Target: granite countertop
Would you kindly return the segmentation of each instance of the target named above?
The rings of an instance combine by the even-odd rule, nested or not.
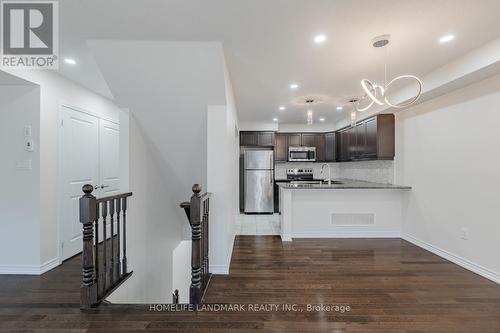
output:
[[[326,182],[322,184],[306,184],[308,185],[300,184],[291,184],[286,180],[276,180],[276,183],[281,187],[285,189],[399,189],[408,190],[412,188],[409,186],[404,186],[400,185],[379,183],[356,180],[348,179],[333,179],[332,181],[337,183],[330,185]]]

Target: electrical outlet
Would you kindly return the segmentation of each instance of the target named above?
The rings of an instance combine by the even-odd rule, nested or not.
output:
[[[463,240],[467,240],[469,239],[468,230],[467,228],[462,228],[461,231],[461,239]]]

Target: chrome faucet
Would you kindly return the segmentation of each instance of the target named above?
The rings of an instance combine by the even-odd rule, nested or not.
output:
[[[322,165],[321,169],[321,173],[322,175],[324,171],[324,167],[327,166],[328,168],[328,185],[331,185],[331,168],[329,164],[326,163]]]

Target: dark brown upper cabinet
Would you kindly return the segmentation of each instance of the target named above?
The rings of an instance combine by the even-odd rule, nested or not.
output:
[[[337,147],[338,155],[337,160],[341,162],[345,161],[368,160],[389,160],[394,159],[395,151],[395,123],[393,114],[383,114],[358,122],[355,127],[348,127],[337,132],[337,136],[338,142]]]
[[[275,142],[274,151],[275,161],[286,162],[288,157],[288,146],[287,142],[288,136],[285,134],[276,134],[275,137]]]
[[[315,138],[314,145],[316,148],[316,161],[321,162],[327,161],[326,160],[326,139],[325,134],[315,134]]]
[[[337,151],[336,142],[336,136],[335,132],[330,132],[332,133],[327,133],[324,135],[325,141],[325,146],[324,144],[325,150],[325,161],[328,162],[335,162],[336,160]]]
[[[302,135],[300,134],[287,134],[287,143],[288,147],[297,147],[302,146]]]
[[[316,143],[316,134],[312,134],[306,133],[307,134],[302,134],[302,139],[301,146],[308,147],[314,147]]]
[[[243,146],[256,146],[257,144],[257,133],[253,132],[240,132],[240,145]]]
[[[377,118],[372,118],[364,122],[365,138],[365,150],[364,152],[366,156],[372,157],[376,157],[377,155]]]
[[[258,146],[274,146],[275,142],[274,143],[275,138],[275,134],[272,132],[260,132],[262,133],[258,133]]]
[[[274,136],[275,136],[274,132],[240,132],[240,146],[259,147],[274,147]]]
[[[287,162],[289,147],[316,147],[316,162],[337,162],[364,160],[389,160],[394,159],[395,149],[395,123],[393,114],[382,114],[360,121],[353,127],[347,127],[335,132],[323,133],[280,133],[268,132],[248,131],[240,133],[240,145],[251,147],[274,147],[275,162]]]

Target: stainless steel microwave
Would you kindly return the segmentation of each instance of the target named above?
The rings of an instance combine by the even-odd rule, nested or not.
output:
[[[316,147],[289,147],[288,156],[288,161],[293,162],[315,162],[316,160]]]

